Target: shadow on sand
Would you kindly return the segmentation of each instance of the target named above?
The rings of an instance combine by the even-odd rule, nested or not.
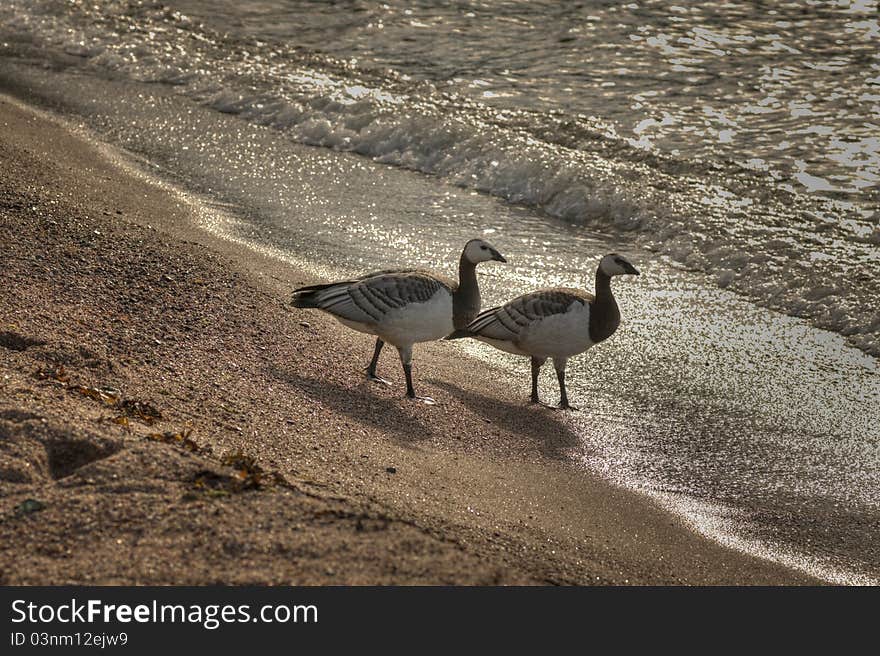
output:
[[[312,398],[340,413],[348,416],[360,423],[366,423],[388,432],[405,443],[411,443],[431,437],[433,431],[426,422],[413,415],[413,411],[403,405],[411,402],[414,410],[419,407],[416,403],[408,401],[403,398],[391,398],[381,395],[374,388],[374,384],[366,381],[355,387],[345,387],[329,380],[302,376],[295,372],[275,367],[269,367],[265,370],[270,375],[297,388]]]
[[[562,412],[547,407],[528,404],[527,399],[520,401],[506,401],[491,397],[472,390],[463,389],[444,381],[434,379],[426,381],[443,389],[479,415],[491,421],[498,426],[515,434],[521,435],[537,444],[543,456],[550,458],[559,459],[566,457],[566,451],[580,444],[580,439],[566,423]]]

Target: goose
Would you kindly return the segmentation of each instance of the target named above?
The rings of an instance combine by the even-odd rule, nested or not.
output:
[[[294,290],[292,304],[298,308],[314,308],[329,313],[344,325],[357,331],[377,336],[373,356],[365,371],[368,380],[391,385],[377,376],[376,369],[381,350],[386,342],[397,348],[405,375],[408,398],[432,404],[433,398],[416,396],[412,381],[412,350],[415,343],[441,339],[456,330],[464,330],[480,311],[481,301],[476,275],[476,265],[488,261],[507,262],[498,250],[482,239],[472,239],[465,244],[459,262],[459,283],[428,271],[402,269],[378,271],[350,280],[304,287]]]
[[[618,275],[639,275],[639,271],[625,258],[616,254],[607,254],[600,260],[595,277],[595,295],[578,289],[560,288],[543,289],[520,296],[499,307],[489,309],[481,313],[463,330],[456,330],[448,339],[471,337],[513,354],[529,356],[531,360],[532,385],[530,403],[540,403],[538,392],[538,379],[540,368],[548,358],[552,358],[557,375],[560,392],[560,408],[578,410],[569,404],[565,384],[565,367],[570,357],[584,352],[592,346],[610,337],[620,325],[620,313],[610,285],[611,278]]]

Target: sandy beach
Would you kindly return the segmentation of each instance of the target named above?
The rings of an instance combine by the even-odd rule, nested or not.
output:
[[[801,573],[714,544],[638,495],[619,489],[567,462],[562,452],[575,438],[563,413],[525,406],[519,390],[483,363],[468,358],[451,343],[432,343],[419,348],[415,365],[421,391],[439,401],[432,407],[404,400],[402,374],[391,352],[379,364],[393,389],[368,383],[361,374],[372,343],[322,315],[295,310],[287,303],[293,287],[316,281],[311,273],[211,236],[197,228],[198,201],[139,172],[134,161],[63,123],[7,97],[0,99],[0,277],[0,583],[9,584],[816,584]]]

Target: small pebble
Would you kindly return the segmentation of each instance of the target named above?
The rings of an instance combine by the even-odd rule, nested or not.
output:
[[[44,509],[45,505],[41,502],[32,498],[28,498],[17,506],[16,510],[21,514],[26,514],[39,511]]]
[[[386,470],[386,472],[391,474],[395,474],[397,471],[395,467],[387,467]]]

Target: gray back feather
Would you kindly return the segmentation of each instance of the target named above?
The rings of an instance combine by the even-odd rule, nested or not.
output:
[[[482,313],[468,326],[468,330],[474,334],[493,339],[515,342],[522,331],[531,324],[551,316],[566,313],[573,303],[590,304],[594,299],[593,295],[576,289],[555,288],[533,292],[517,297],[500,307],[491,309]]]
[[[390,312],[408,305],[427,302],[439,291],[444,290],[451,295],[454,289],[454,283],[442,277],[428,272],[416,270],[379,271],[352,281],[343,282],[323,290],[315,294],[315,306],[346,320],[369,324],[379,323]]]

